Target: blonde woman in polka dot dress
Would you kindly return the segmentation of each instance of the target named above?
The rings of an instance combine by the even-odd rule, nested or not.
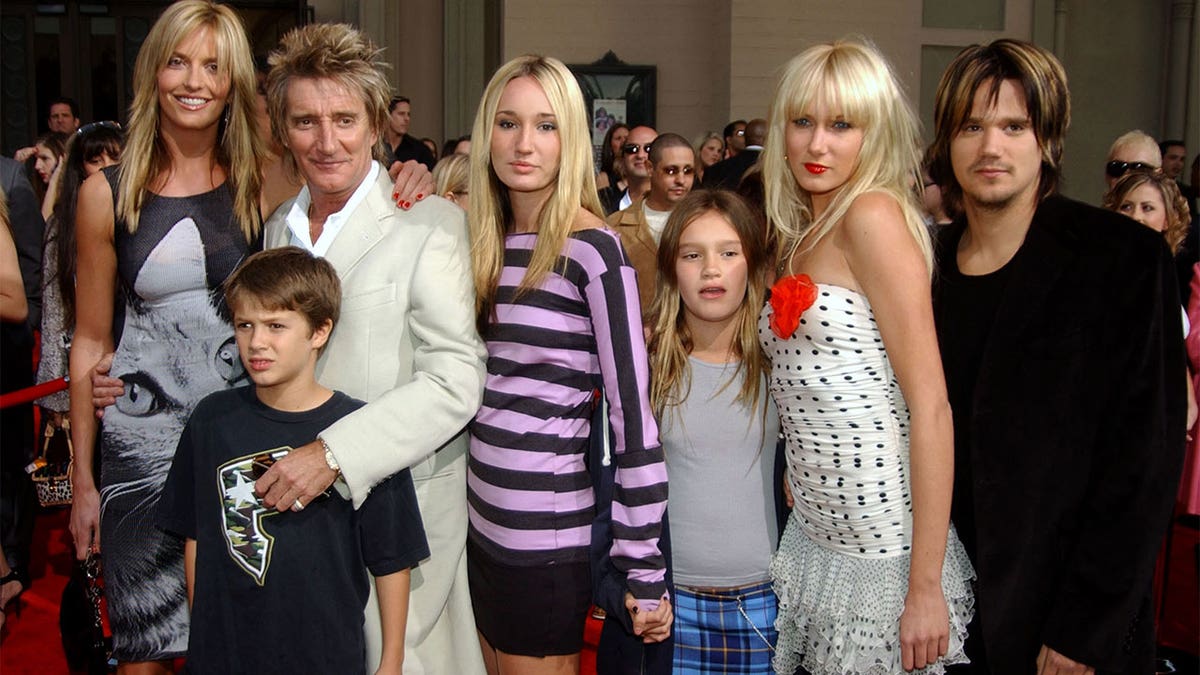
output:
[[[789,63],[774,100],[763,170],[767,213],[781,253],[778,279],[760,319],[760,336],[772,364],[768,383],[778,406],[786,443],[787,483],[795,504],[770,571],[779,601],[775,671],[790,674],[800,666],[813,674],[943,672],[948,664],[966,662],[962,644],[973,609],[971,565],[949,522],[953,469],[951,416],[934,327],[930,294],[931,246],[910,186],[920,176],[917,124],[887,64],[875,49],[852,41],[812,46]]]

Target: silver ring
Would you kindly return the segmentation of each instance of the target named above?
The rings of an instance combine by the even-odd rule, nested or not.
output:
[[[304,509],[304,505],[300,499],[296,498],[292,506],[292,511],[298,512]]]

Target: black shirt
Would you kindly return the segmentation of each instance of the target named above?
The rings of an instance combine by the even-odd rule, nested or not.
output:
[[[421,141],[406,133],[395,148],[389,148],[388,167],[396,161],[404,162],[410,160],[416,160],[425,165],[431,172],[435,165],[436,159],[425,144]]]
[[[934,291],[934,299],[939,341],[949,400],[956,420],[970,420],[973,413],[976,386],[986,347],[1004,291],[1012,276],[1015,261],[1020,254],[1020,248],[1015,256],[998,270],[982,275],[964,275],[957,269],[957,255],[945,256],[950,263],[938,270],[939,278]],[[956,423],[954,429],[955,465],[952,511],[952,519],[959,536],[971,559],[975,561],[975,538],[970,424]],[[957,249],[958,241],[946,242]]]
[[[369,591],[367,571],[378,577],[410,568],[430,556],[409,471],[405,469],[376,486],[359,510],[336,492],[315,500],[298,513],[264,509],[253,493],[253,458],[263,452],[306,444],[333,423],[364,404],[339,392],[316,409],[295,413],[279,411],[260,403],[251,386],[217,392],[200,402],[184,430],[159,504],[158,523],[163,529],[197,541],[194,603],[192,608],[187,671],[194,673],[362,673],[365,669],[363,614]]]

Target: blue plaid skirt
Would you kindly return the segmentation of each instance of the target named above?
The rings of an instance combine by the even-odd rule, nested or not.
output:
[[[700,590],[676,585],[674,599],[675,604],[673,628],[675,643],[673,672],[677,675],[700,675],[718,673],[772,673],[771,660],[777,636],[775,625],[777,603],[771,582],[764,583],[727,590]]]

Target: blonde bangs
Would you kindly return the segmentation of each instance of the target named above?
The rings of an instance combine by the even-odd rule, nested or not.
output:
[[[931,271],[932,251],[915,198],[908,186],[920,180],[920,139],[917,119],[890,66],[874,47],[865,42],[839,41],[811,47],[788,63],[773,101],[768,142],[764,150],[764,195],[768,220],[779,244],[780,263],[785,263],[798,249],[811,250],[841,222],[853,201],[866,192],[877,191],[890,194],[899,202],[910,231],[917,240]],[[864,132],[855,169],[821,217],[814,217],[809,196],[799,187],[786,162],[785,136],[787,123],[803,115],[810,115],[823,103],[829,115],[841,115],[843,119]]]

